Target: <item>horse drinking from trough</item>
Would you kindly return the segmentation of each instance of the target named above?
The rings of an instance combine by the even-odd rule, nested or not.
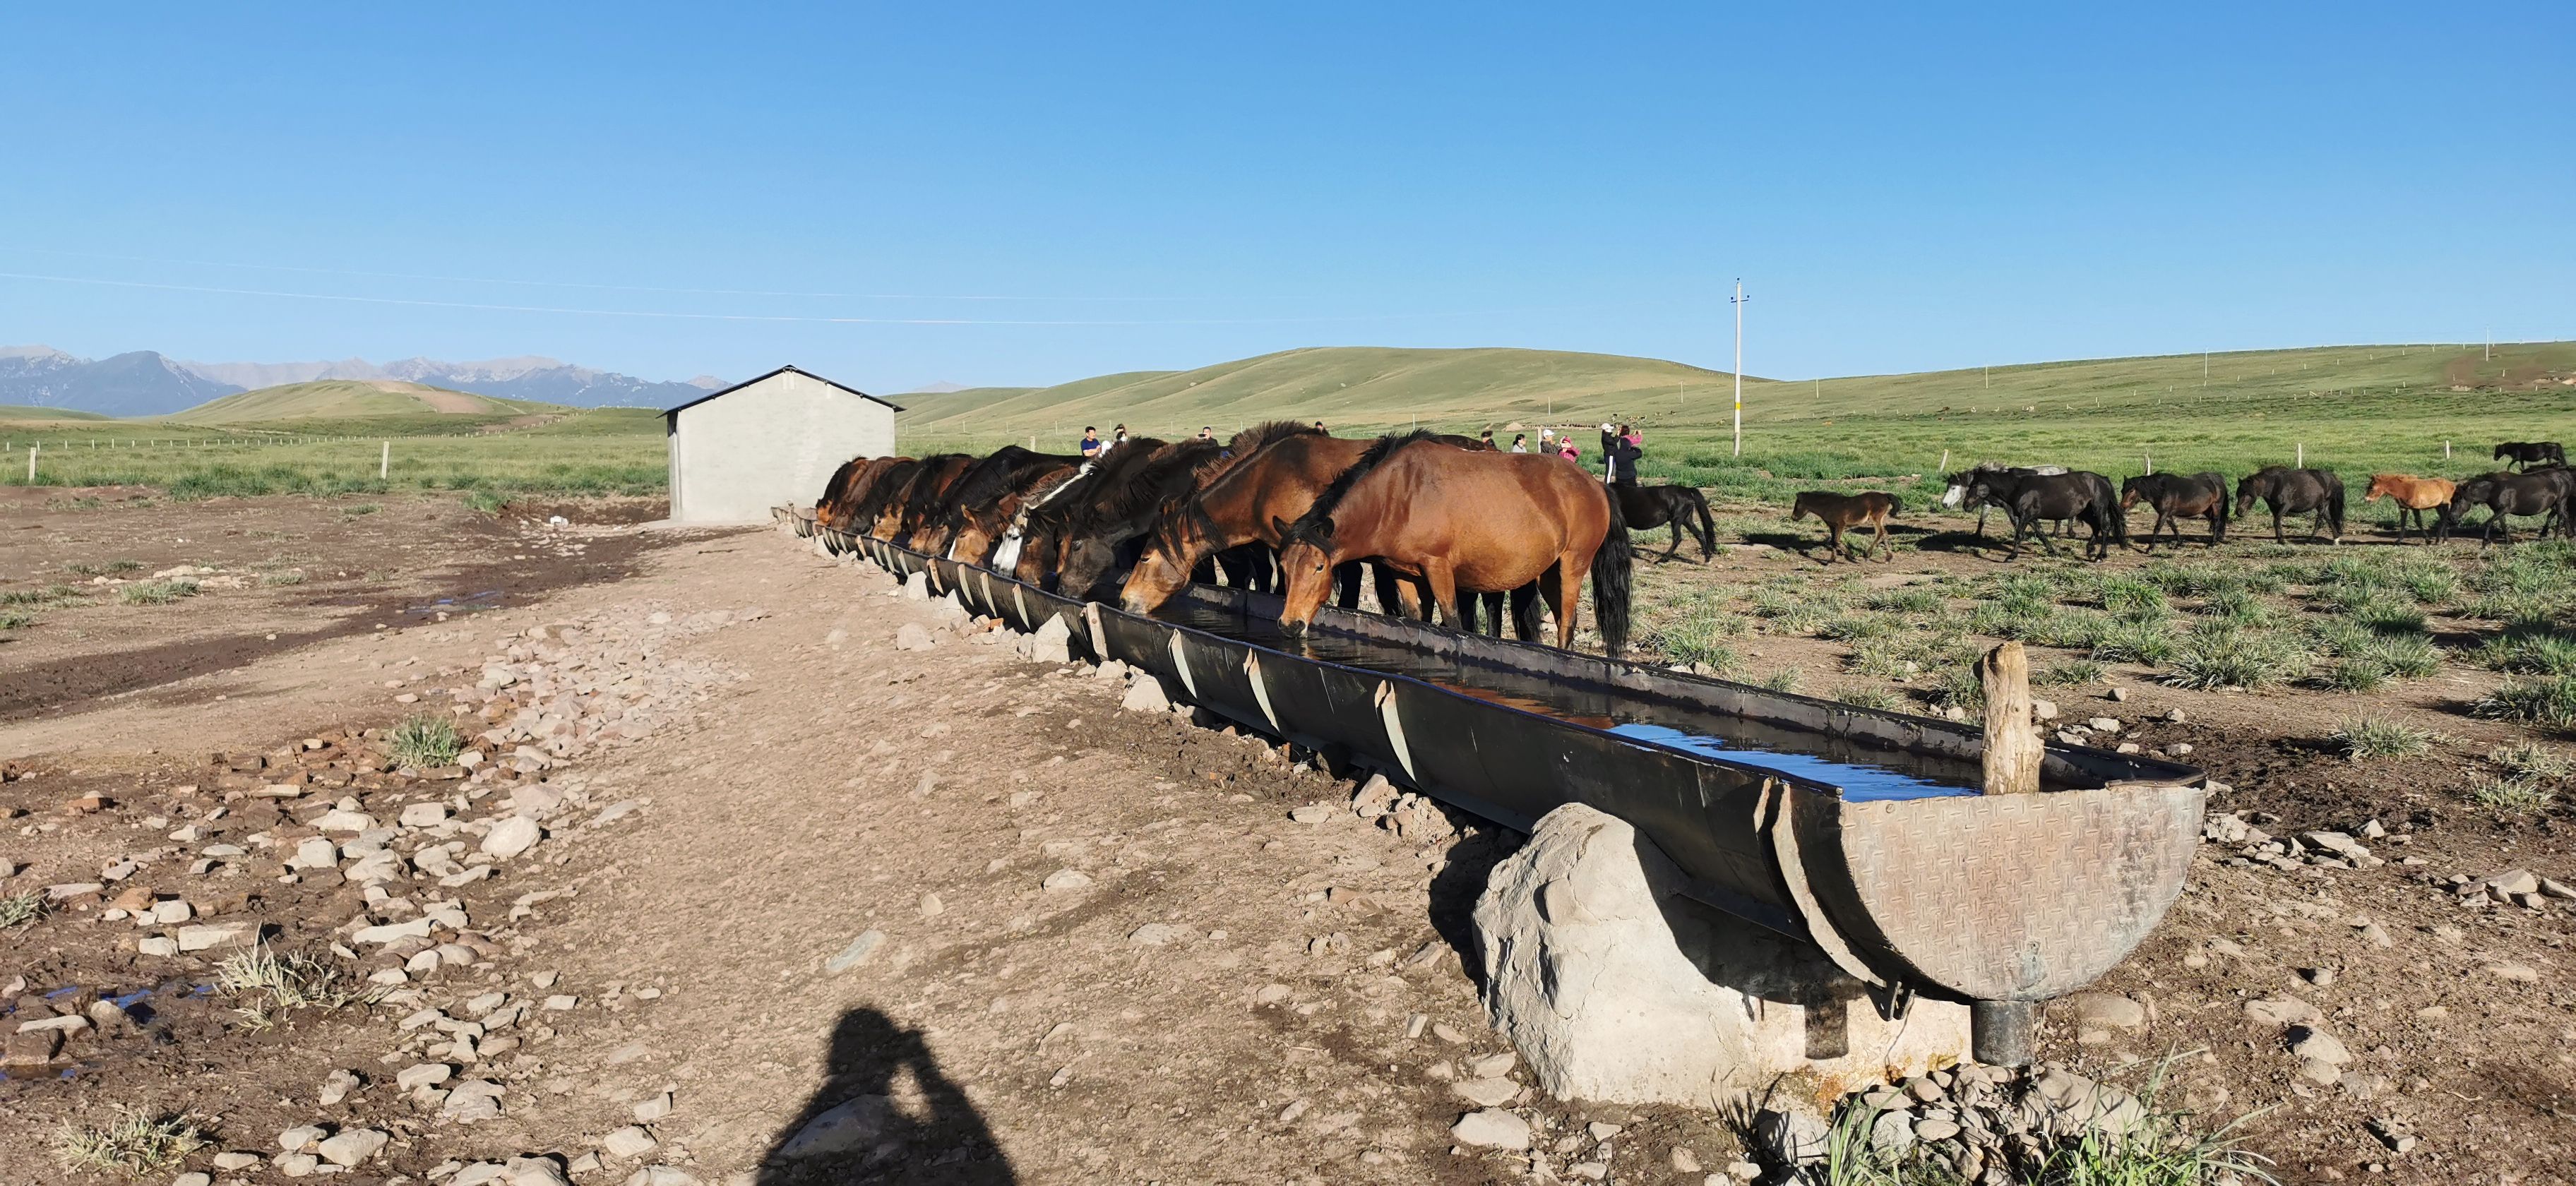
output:
[[[2120,505],[2124,512],[2144,500],[2156,511],[2156,519],[2150,531],[2146,550],[2152,552],[2160,533],[2170,527],[2177,547],[2183,542],[2179,521],[2194,516],[2207,520],[2210,532],[2209,546],[2213,548],[2223,543],[2228,520],[2229,489],[2225,477],[2213,471],[2189,475],[2169,474],[2142,475],[2123,480]]]
[[[1619,505],[1601,482],[1553,457],[1460,449],[1418,432],[1379,438],[1294,523],[1275,521],[1286,588],[1280,626],[1291,637],[1301,636],[1331,587],[1335,563],[1367,558],[1422,581],[1446,622],[1461,625],[1460,591],[1512,592],[1516,628],[1527,634],[1535,625],[1533,591],[1556,616],[1558,646],[1571,648],[1585,573],[1593,578],[1598,631],[1613,657],[1625,647],[1629,631],[1632,553]]]
[[[2004,510],[2015,530],[2006,559],[2017,558],[2024,539],[2035,534],[2049,555],[2057,554],[2046,532],[2033,530],[2043,522],[2083,521],[2091,533],[2086,546],[2087,559],[2106,559],[2113,544],[2127,545],[2125,515],[2107,477],[2087,471],[2045,474],[2003,469],[1982,469],[1968,472],[1963,503],[1973,509],[1992,504]]]
[[[2332,471],[2269,466],[2239,481],[2235,513],[2240,518],[2250,513],[2258,499],[2266,505],[2272,517],[2276,543],[2286,542],[2282,533],[2282,519],[2287,514],[2314,512],[2315,518],[2308,536],[2311,540],[2330,524],[2334,543],[2339,544],[2345,527],[2345,490],[2339,476]]]
[[[1861,525],[1873,527],[1877,533],[1871,549],[1885,562],[1894,559],[1887,545],[1886,520],[1902,510],[1901,500],[1891,493],[1873,491],[1852,495],[1822,491],[1800,492],[1795,498],[1791,519],[1795,522],[1810,514],[1815,515],[1828,529],[1828,557],[1838,552],[1844,559],[1856,561],[1845,537],[1846,530]]]
[[[2363,500],[2366,504],[2384,496],[2391,498],[2398,507],[2396,527],[2399,544],[2404,544],[2410,516],[2429,544],[2433,538],[2433,529],[2426,527],[2425,512],[2433,512],[2436,527],[2445,527],[2448,506],[2457,485],[2448,479],[2414,477],[2410,474],[2373,474]]]

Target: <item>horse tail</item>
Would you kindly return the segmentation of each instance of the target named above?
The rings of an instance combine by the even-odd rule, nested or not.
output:
[[[1629,534],[1619,500],[1605,491],[1604,498],[1607,508],[1607,523],[1604,536],[1592,559],[1591,568],[1597,624],[1607,652],[1614,657],[1618,656],[1627,643],[1630,628],[1631,584],[1633,557]]]
[[[1891,493],[1888,497],[1889,508],[1887,513],[1892,517],[1903,513],[1904,507],[1902,499]]]
[[[1704,560],[1714,557],[1714,529],[1713,520],[1706,499],[1697,489],[1686,489],[1696,521],[1694,531],[1703,550]]]

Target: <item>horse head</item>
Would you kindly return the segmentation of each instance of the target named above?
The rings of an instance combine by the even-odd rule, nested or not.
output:
[[[1155,528],[1121,588],[1120,604],[1128,613],[1151,614],[1189,582],[1191,571],[1204,553],[1215,530],[1205,513],[1194,502],[1167,515]]]
[[[1280,538],[1278,562],[1285,584],[1279,628],[1285,637],[1301,638],[1315,614],[1331,591],[1333,558],[1331,552],[1333,524],[1329,516],[1311,516],[1293,525],[1275,516],[1272,523]]]

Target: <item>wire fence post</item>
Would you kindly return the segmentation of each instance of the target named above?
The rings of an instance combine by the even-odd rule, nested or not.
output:
[[[2296,450],[2295,456],[2296,458],[2295,465],[2304,469],[2304,446],[2302,441],[2295,446]]]
[[[382,443],[382,451],[380,455],[380,468],[379,477],[380,481],[386,480],[389,473],[390,443],[388,439]]]
[[[38,456],[40,444],[31,443],[28,452],[28,460],[27,483],[32,486],[36,479]]]

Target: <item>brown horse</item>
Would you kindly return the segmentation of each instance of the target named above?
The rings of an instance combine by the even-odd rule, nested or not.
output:
[[[817,525],[847,532],[856,522],[855,513],[886,473],[898,464],[912,462],[911,458],[891,456],[853,459],[837,470],[816,505]]]
[[[1891,493],[1872,491],[1851,496],[1822,490],[1799,493],[1794,500],[1792,522],[1812,513],[1829,529],[1828,554],[1839,552],[1845,559],[1856,561],[1845,538],[1845,531],[1855,526],[1870,526],[1877,532],[1872,547],[1883,562],[1894,559],[1887,545],[1886,519],[1902,511],[1901,499]]]
[[[879,506],[870,535],[877,540],[894,541],[919,527],[927,514],[936,507],[939,496],[962,475],[975,459],[967,454],[945,454],[923,458],[901,490]]]
[[[1628,637],[1632,556],[1625,519],[1604,485],[1579,469],[1542,455],[1460,449],[1418,432],[1379,438],[1294,523],[1274,519],[1286,587],[1280,629],[1291,637],[1301,636],[1330,591],[1335,564],[1365,558],[1423,582],[1447,624],[1463,627],[1459,591],[1512,592],[1517,623],[1525,631],[1534,624],[1530,585],[1556,617],[1558,646],[1572,647],[1583,575],[1593,576],[1599,634],[1613,657],[1624,648]]]
[[[2228,520],[2229,488],[2224,476],[2213,471],[2189,475],[2157,474],[2130,477],[2122,482],[2120,506],[2124,512],[2144,500],[2157,512],[2145,550],[2152,552],[2160,532],[2170,529],[2179,548],[2182,539],[2179,521],[2187,517],[2204,518],[2210,528],[2210,548],[2223,543]]]
[[[981,565],[986,563],[1003,534],[1032,500],[1041,499],[1074,476],[1080,464],[1077,458],[1047,456],[1015,470],[1005,491],[987,501],[968,504],[961,501],[954,514],[946,553],[949,557]]]
[[[2410,474],[2373,474],[2363,500],[2367,504],[2385,495],[2393,499],[2398,507],[2396,527],[2400,544],[2404,543],[2410,515],[2419,533],[2424,533],[2429,544],[2432,533],[2425,523],[2425,513],[2430,510],[2438,517],[2447,507],[2457,486],[2453,481],[2435,478],[2418,478]]]

